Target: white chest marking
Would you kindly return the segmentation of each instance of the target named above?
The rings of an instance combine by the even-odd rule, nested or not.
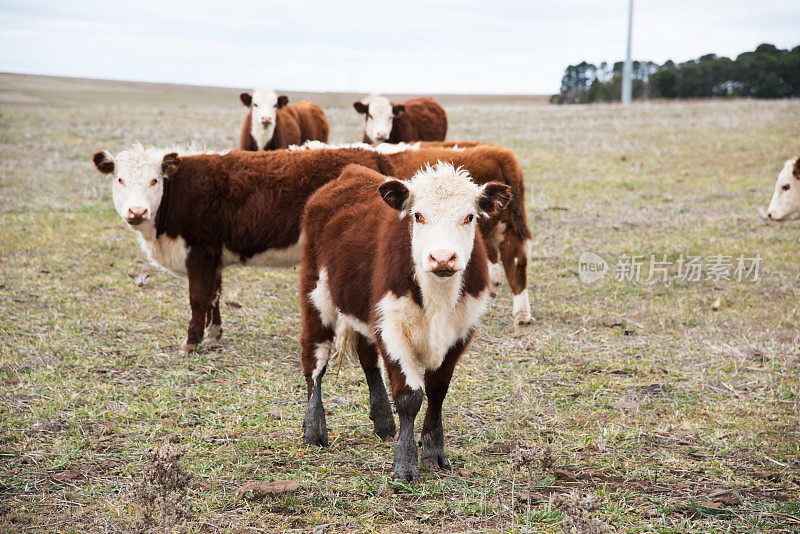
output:
[[[456,342],[465,338],[476,326],[486,307],[489,291],[485,290],[477,297],[466,295],[453,307],[443,309],[432,306],[427,309],[420,307],[408,296],[398,297],[388,292],[376,305],[380,316],[378,324],[389,358],[399,363],[409,385],[413,390],[424,387],[424,375],[427,370],[437,370],[442,364],[447,352]]]
[[[150,225],[142,231],[137,231],[138,238],[142,249],[146,254],[151,264],[160,267],[174,275],[179,276],[187,276],[186,260],[189,250],[183,237],[171,238],[165,234],[155,237],[155,228]]]

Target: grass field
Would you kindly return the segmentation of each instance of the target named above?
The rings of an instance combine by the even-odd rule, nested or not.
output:
[[[444,407],[446,446],[455,470],[424,473],[416,486],[390,480],[393,445],[372,435],[363,372],[351,361],[327,373],[325,391],[331,447],[321,451],[300,442],[306,390],[299,368],[297,269],[226,271],[223,300],[224,346],[219,350],[177,355],[189,314],[186,283],[146,264],[133,235],[112,208],[110,185],[92,166],[89,157],[97,149],[119,150],[138,140],[154,146],[195,141],[216,150],[235,145],[244,112],[234,90],[0,75],[0,529],[12,532],[118,532],[141,526],[144,502],[133,491],[148,470],[148,451],[168,442],[186,451],[180,462],[193,477],[186,492],[193,511],[185,523],[167,515],[167,524],[191,532],[312,532],[391,532],[560,532],[572,521],[595,519],[624,532],[800,532],[800,235],[797,224],[769,225],[756,212],[767,203],[783,160],[800,152],[800,101],[711,101],[554,107],[540,97],[441,97],[450,117],[449,139],[485,140],[505,145],[519,155],[529,187],[528,214],[534,237],[529,273],[534,324],[516,331],[509,327],[511,300],[506,287],[493,299],[478,337],[458,367]],[[680,280],[676,263],[680,256],[761,256],[759,280]],[[646,258],[640,283],[608,277],[590,286],[578,280],[578,257],[586,250],[601,255],[613,269],[620,258],[638,254]],[[360,119],[351,107],[352,95],[312,95],[326,109],[335,143],[360,140]],[[253,481],[295,481],[300,489],[258,501],[235,498],[240,487]],[[645,281],[650,254],[671,262],[669,283]],[[583,518],[570,501],[591,498]],[[575,532],[604,532],[599,523]],[[141,273],[149,276],[142,287],[133,282]]]

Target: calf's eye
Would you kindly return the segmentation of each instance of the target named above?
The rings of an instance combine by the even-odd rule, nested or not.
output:
[[[153,179],[152,181],[151,179],[150,185],[151,187],[156,185],[158,182],[158,180],[157,179]]]
[[[122,178],[118,178],[118,182],[119,184],[124,186],[125,184],[123,179]]]
[[[781,187],[783,188],[781,189],[785,191],[790,189],[790,185],[789,184],[785,184]]]
[[[414,215],[413,213],[416,222],[420,223],[424,223],[424,217],[418,212],[414,212]]]
[[[465,224],[471,223],[474,219],[474,214],[470,214],[465,218],[464,223]]]

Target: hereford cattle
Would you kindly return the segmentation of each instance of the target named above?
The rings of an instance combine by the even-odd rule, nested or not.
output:
[[[425,166],[441,161],[448,161],[469,171],[475,183],[482,184],[497,180],[510,186],[513,194],[510,204],[494,217],[481,221],[479,225],[490,262],[490,274],[493,288],[500,284],[500,274],[504,271],[513,295],[512,317],[515,325],[526,325],[531,323],[530,303],[527,287],[527,267],[531,238],[525,207],[525,184],[520,166],[513,153],[502,147],[485,143],[469,142],[419,142],[411,144],[402,143],[397,145],[385,143],[373,146],[362,143],[343,145],[330,145],[314,142],[310,142],[300,146],[289,147],[293,150],[308,150],[353,147],[371,149],[386,155],[392,165],[395,178],[408,179]]]
[[[779,174],[775,187],[774,193],[767,211],[767,217],[772,220],[781,221],[800,219],[800,156],[786,161],[782,170]]]
[[[447,131],[447,117],[443,108],[434,100],[430,98],[414,98],[402,103],[395,103],[382,96],[371,96],[364,100],[354,102],[354,107],[358,113],[365,115],[365,129],[363,139],[365,143],[380,143],[385,142],[394,143],[420,141],[444,141]]]
[[[476,184],[482,184],[497,180],[510,186],[513,195],[506,209],[491,217],[481,220],[479,226],[485,242],[493,285],[499,284],[501,270],[500,261],[513,296],[512,316],[516,325],[523,325],[531,323],[530,305],[527,284],[527,267],[531,236],[527,223],[525,204],[525,185],[520,165],[512,152],[500,146],[475,143],[453,143],[460,148],[439,147],[436,143],[421,143],[417,150],[407,150],[386,154],[394,167],[394,176],[400,179],[408,179],[425,166],[441,160],[468,170]]]
[[[431,468],[450,468],[445,454],[441,409],[456,363],[471,340],[487,302],[489,282],[486,255],[480,233],[476,232],[478,220],[493,216],[510,200],[509,186],[495,182],[480,186],[472,182],[467,172],[444,162],[421,170],[406,182],[387,178],[371,170],[354,165],[346,167],[339,178],[320,189],[309,199],[303,219],[304,241],[300,277],[300,293],[302,313],[301,358],[308,389],[308,405],[303,423],[305,443],[326,446],[328,441],[321,383],[336,339],[340,350],[355,350],[365,373],[370,393],[370,415],[376,433],[384,440],[395,434],[395,425],[378,363],[378,352],[387,371],[400,426],[394,457],[394,477],[407,481],[417,480],[419,473],[414,423],[425,393],[429,402],[422,429],[422,465]]]
[[[246,92],[240,94],[241,103],[250,110],[241,129],[240,148],[244,150],[256,151],[282,149],[294,144],[301,144],[309,140],[328,141],[329,126],[324,113],[321,108],[308,100],[289,105],[287,96],[283,95],[278,96],[274,91],[267,89],[257,89],[251,94]]]
[[[113,176],[113,198],[117,212],[137,234],[142,248],[153,263],[174,274],[188,278],[191,318],[182,352],[194,350],[206,334],[208,347],[218,345],[222,333],[219,307],[222,269],[230,265],[265,266],[290,266],[298,263],[302,242],[300,225],[304,204],[316,189],[337,177],[346,165],[355,163],[383,172],[391,170],[390,164],[378,152],[352,149],[257,153],[236,150],[226,154],[184,154],[136,145],[114,157],[107,151],[94,153],[93,160],[98,171]]]

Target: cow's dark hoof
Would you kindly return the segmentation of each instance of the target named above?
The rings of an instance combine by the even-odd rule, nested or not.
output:
[[[419,468],[415,459],[414,463],[402,464],[395,463],[393,475],[393,479],[405,482],[417,482],[419,479]]]
[[[395,436],[396,432],[396,427],[390,404],[386,398],[385,402],[376,402],[371,407],[370,414],[370,418],[373,422],[374,431],[383,441],[387,441]]]
[[[310,404],[306,412],[303,423],[304,436],[303,440],[305,444],[323,447],[328,447],[329,443],[324,408],[320,405]]]
[[[423,455],[421,461],[423,468],[430,470],[439,470],[448,471],[453,468],[443,452],[440,454],[435,454],[428,456],[423,451]]]

